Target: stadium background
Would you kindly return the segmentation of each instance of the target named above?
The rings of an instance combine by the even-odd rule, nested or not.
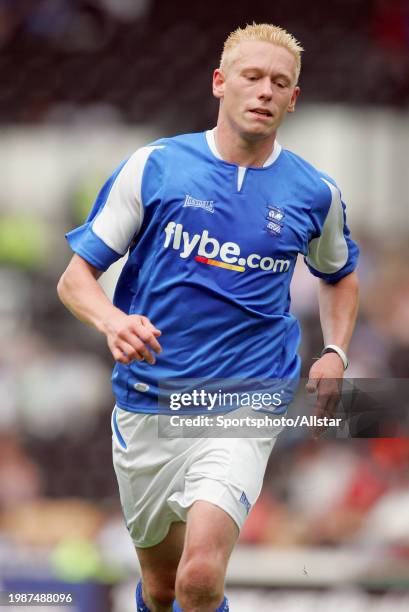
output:
[[[360,317],[350,352],[350,377],[377,379],[407,378],[409,369],[409,171],[409,8],[407,0],[341,0],[307,3],[297,0],[214,2],[135,0],[0,0],[0,313],[0,398],[0,588],[38,588],[64,581],[77,593],[78,611],[130,612],[137,567],[122,519],[110,456],[110,359],[103,339],[71,318],[56,298],[55,285],[70,256],[62,234],[83,220],[98,187],[119,161],[139,146],[159,136],[205,129],[215,124],[217,105],[210,92],[210,79],[227,32],[252,20],[279,23],[297,36],[306,47],[298,108],[282,129],[278,140],[333,176],[339,182],[348,205],[349,223],[362,251],[359,272],[362,290]],[[381,428],[375,438],[283,439],[271,457],[262,496],[245,529],[229,570],[228,589],[235,612],[282,610],[407,610],[409,599],[409,445],[407,437],[385,438]],[[293,309],[302,321],[304,373],[322,343],[317,313],[315,280],[300,265],[293,288]],[[112,277],[103,280],[109,290]]]

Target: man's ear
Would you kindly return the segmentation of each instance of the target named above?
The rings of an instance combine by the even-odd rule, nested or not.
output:
[[[224,92],[225,76],[223,72],[218,68],[214,70],[213,77],[213,94],[215,98],[222,99],[224,96]]]
[[[295,111],[295,107],[297,99],[300,93],[300,87],[296,86],[293,91],[290,102],[287,109],[287,112],[291,113]]]

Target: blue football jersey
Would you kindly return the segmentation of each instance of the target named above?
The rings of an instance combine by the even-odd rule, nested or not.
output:
[[[299,322],[290,314],[290,284],[298,254],[302,253],[311,273],[333,284],[355,269],[359,250],[350,237],[339,190],[333,180],[290,151],[282,149],[277,142],[263,167],[245,168],[223,160],[216,149],[213,129],[204,133],[190,134],[161,140],[140,149],[119,166],[103,187],[85,224],[68,233],[67,238],[73,250],[98,269],[105,270],[129,250],[129,255],[116,287],[114,303],[126,313],[146,315],[162,333],[160,340],[163,350],[154,366],[136,361],[128,365],[117,363],[113,373],[113,387],[117,403],[123,409],[145,413],[158,413],[159,383],[167,379],[260,379],[298,380],[301,361],[297,353],[300,337]]]

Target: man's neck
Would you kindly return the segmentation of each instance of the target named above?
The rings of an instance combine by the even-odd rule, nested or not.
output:
[[[215,130],[215,141],[216,147],[222,159],[230,163],[234,163],[246,167],[262,167],[273,151],[275,140],[275,134],[267,139],[253,141],[247,140],[232,130],[227,127],[224,123],[219,121]]]

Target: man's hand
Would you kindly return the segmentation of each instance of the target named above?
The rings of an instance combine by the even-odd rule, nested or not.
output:
[[[314,414],[319,418],[327,417],[331,419],[340,400],[342,385],[342,380],[344,373],[344,366],[339,356],[335,353],[326,353],[314,363],[309,372],[309,379],[306,386],[307,391],[312,394],[317,392],[317,397],[314,408]],[[324,426],[312,427],[312,434],[314,439],[318,439],[320,434],[327,428]]]
[[[147,317],[140,315],[128,315],[117,309],[114,313],[110,313],[109,319],[105,322],[103,330],[106,336],[108,345],[115,360],[124,364],[128,364],[135,360],[140,361],[144,360],[152,366],[156,361],[152,351],[159,355],[162,351],[162,347],[156,339],[161,335],[161,331],[154,326]]]

